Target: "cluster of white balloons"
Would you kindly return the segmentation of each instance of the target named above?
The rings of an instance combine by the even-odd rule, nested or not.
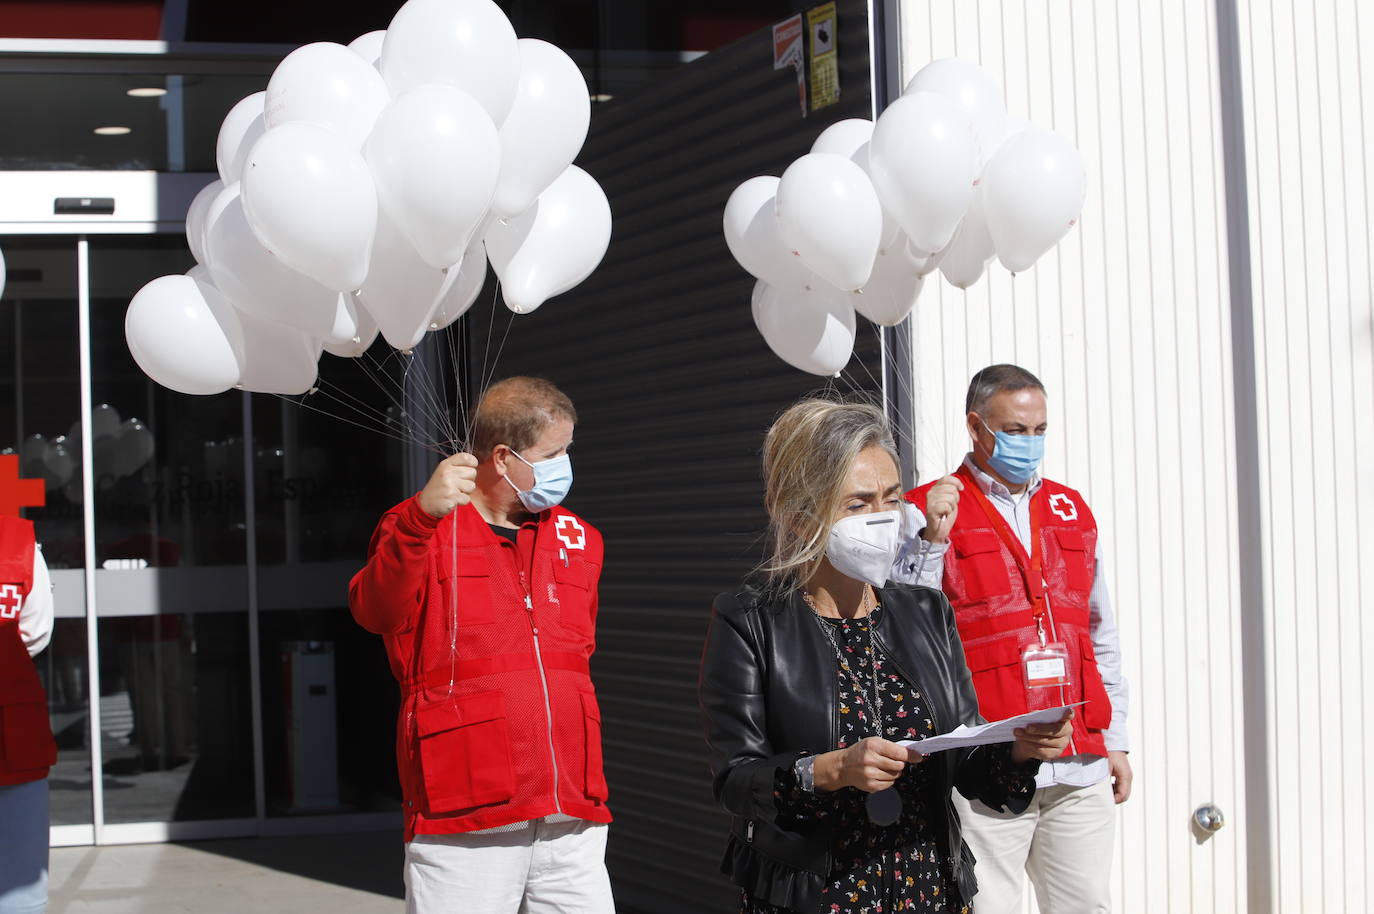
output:
[[[116,409],[108,404],[101,404],[92,410],[92,447],[97,489],[108,489],[121,479],[134,475],[150,462],[155,452],[154,433],[138,418],[122,419]],[[25,440],[20,451],[21,471],[24,476],[44,479],[47,490],[64,489],[69,501],[78,502],[83,498],[78,469],[81,461],[82,429],[79,419],[71,425],[66,435],[58,435],[50,439],[36,432]]]
[[[186,216],[187,241],[198,264],[186,274],[155,278],[133,298],[126,319],[126,340],[139,366],[158,383],[184,393],[214,394],[231,388],[296,395],[314,386],[321,350],[343,357],[359,357],[379,334],[402,351],[459,318],[481,292],[490,258],[510,310],[525,314],[584,280],[602,260],[609,242],[612,216],[605,193],[592,177],[572,163],[584,143],[590,120],[590,97],[580,69],[561,49],[537,39],[521,39],[493,0],[408,0],[384,31],[366,33],[347,46],[324,42],[302,46],[280,61],[265,90],[240,100],[223,121],[216,148],[219,177],[194,199]]]
[[[1008,115],[998,83],[979,66],[954,58],[935,61],[922,69],[877,120],[849,119],[832,124],[780,177],[759,176],[742,183],[731,195],[724,212],[724,235],[734,257],[757,280],[752,301],[755,323],[772,350],[791,365],[822,376],[839,373],[852,357],[857,312],[884,327],[899,324],[912,311],[927,275],[938,268],[953,285],[966,289],[980,278],[994,255],[1013,273],[1025,270],[1062,239],[1080,216],[1086,179],[1080,154],[1066,138]]]

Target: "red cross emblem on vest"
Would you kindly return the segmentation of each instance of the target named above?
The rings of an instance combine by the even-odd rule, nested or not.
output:
[[[1071,522],[1077,520],[1079,515],[1075,503],[1066,493],[1055,493],[1049,497],[1049,507],[1054,514],[1066,522]]]
[[[555,531],[558,538],[569,550],[584,550],[586,541],[585,528],[576,518],[569,515],[560,515],[555,525]]]
[[[20,479],[19,455],[10,455],[0,455],[0,514],[16,517],[20,517],[20,509],[26,507],[42,507],[45,503],[44,481],[40,479]]]
[[[7,619],[16,619],[21,612],[23,604],[23,593],[19,586],[14,584],[0,585],[0,618]]]

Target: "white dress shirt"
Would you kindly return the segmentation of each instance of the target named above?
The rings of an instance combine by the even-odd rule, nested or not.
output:
[[[18,622],[20,635],[30,657],[36,656],[48,645],[54,624],[54,609],[50,576],[40,548],[36,546],[34,552],[33,577],[32,588],[21,609]]]
[[[1107,751],[1130,751],[1126,722],[1129,696],[1128,684],[1122,673],[1119,637],[1102,562],[1101,537],[1099,533],[1094,565],[1094,578],[1089,600],[1090,630],[1099,672],[1112,706],[1111,725],[1103,734]],[[919,532],[926,524],[916,509],[913,518],[904,525],[904,542],[894,567],[893,580],[941,589],[943,581],[944,559],[949,543],[931,544],[919,538]],[[1042,483],[1038,475],[1024,493],[1014,494],[1003,484],[977,467],[970,454],[963,462],[980,488],[1018,536],[1027,552],[1031,552],[1029,504]],[[1043,763],[1036,781],[1039,788],[1057,785],[1080,787],[1094,784],[1109,776],[1108,761],[1100,756],[1080,754]]]

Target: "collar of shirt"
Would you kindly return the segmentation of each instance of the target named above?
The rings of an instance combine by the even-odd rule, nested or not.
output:
[[[973,459],[973,453],[968,453],[965,458],[964,466],[968,468],[982,491],[990,498],[994,498],[1014,505],[1024,498],[1028,500],[1032,496],[1041,488],[1043,480],[1037,473],[1024,493],[1013,493],[999,480],[982,470]]]

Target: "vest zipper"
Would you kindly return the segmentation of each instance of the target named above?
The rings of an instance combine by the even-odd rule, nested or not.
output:
[[[535,622],[531,596],[524,571],[520,569],[519,577],[524,596],[524,601],[531,627],[534,649],[546,714],[547,736],[552,764],[553,780],[553,795],[556,811],[562,813],[558,792],[559,781],[558,768],[555,746],[551,705],[546,674],[542,661],[538,628]]]

